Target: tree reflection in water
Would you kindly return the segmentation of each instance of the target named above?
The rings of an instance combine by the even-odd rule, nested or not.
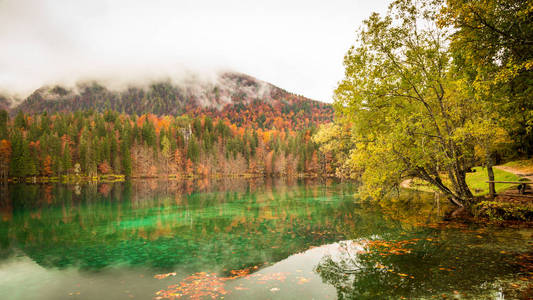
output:
[[[286,290],[294,294],[303,278],[292,263],[296,261],[308,267],[317,264],[316,274],[311,269],[302,283],[314,284],[321,280],[335,287],[340,299],[420,298],[458,291],[464,299],[466,293],[477,299],[481,293],[497,293],[501,286],[505,295],[517,298],[504,282],[510,277],[530,277],[519,273],[517,265],[507,261],[516,253],[528,254],[527,241],[531,240],[532,230],[476,228],[456,224],[438,225],[448,210],[444,201],[432,201],[432,194],[414,193],[375,202],[362,201],[353,197],[357,187],[350,184],[299,182],[278,182],[274,180],[230,180],[206,182],[137,181],[111,184],[49,185],[12,185],[0,191],[4,198],[0,199],[0,263],[15,262],[19,256],[25,256],[47,272],[38,280],[75,269],[94,279],[110,270],[138,274],[147,270],[148,274],[176,272],[176,281],[193,274],[216,273],[217,278],[227,278],[229,270],[241,270],[257,266],[257,273],[278,268],[276,272],[288,272],[287,286],[276,293],[280,296]],[[308,288],[298,291],[306,294],[301,298],[326,297],[335,292],[325,285],[316,285],[314,290]],[[249,290],[251,298],[262,293],[259,284]],[[324,247],[338,250],[320,260]],[[152,286],[153,282],[137,280],[131,286]],[[313,247],[320,248],[308,256],[299,255]],[[64,290],[70,287],[67,282],[62,282]],[[9,285],[18,287],[12,280]],[[95,287],[87,287],[87,292]]]
[[[336,288],[338,299],[382,299],[421,298],[443,294],[475,299],[486,297],[492,299],[501,295],[506,299],[520,297],[516,285],[505,281],[517,276],[520,269],[512,254],[494,248],[491,239],[486,239],[461,226],[458,228],[449,228],[445,229],[427,228],[392,239],[385,240],[377,236],[367,240],[345,241],[338,243],[338,249],[332,254],[325,255],[318,264],[315,269],[325,283],[331,284]]]

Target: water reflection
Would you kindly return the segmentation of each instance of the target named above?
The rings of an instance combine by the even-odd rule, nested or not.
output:
[[[357,186],[335,182],[225,179],[193,181],[142,181],[119,183],[66,185],[15,185],[1,188],[0,217],[0,288],[12,299],[59,299],[67,297],[95,298],[103,295],[117,299],[135,297],[150,298],[181,294],[184,298],[199,296],[191,281],[199,280],[205,288],[218,288],[218,292],[202,290],[204,294],[233,299],[268,298],[291,299],[336,297],[340,299],[423,298],[444,294],[455,297],[492,298],[499,292],[508,297],[520,297],[512,291],[517,277],[526,276],[514,260],[515,254],[531,252],[531,229],[497,229],[440,223],[451,208],[433,195],[420,193],[403,194],[375,203],[361,201],[354,197]],[[28,281],[36,282],[30,289],[26,286]],[[153,276],[170,272],[171,276]],[[20,290],[29,290],[30,294],[21,294]]]
[[[264,184],[253,181],[216,181],[210,186],[193,182],[168,182],[146,181],[122,184],[85,185],[80,188],[76,186],[33,186],[19,185],[11,187],[9,201],[3,202],[1,244],[2,249],[20,250],[42,266],[63,268],[73,265],[83,269],[98,269],[115,264],[143,265],[163,269],[170,269],[178,266],[193,271],[206,269],[235,269],[266,262],[274,262],[314,245],[319,245],[339,239],[354,228],[355,222],[352,216],[353,202],[334,200],[343,194],[341,190],[318,186],[314,188],[269,181]],[[9,255],[1,255],[5,260]]]
[[[486,298],[491,299],[498,298],[498,294],[504,291],[507,299],[518,298],[519,292],[505,280],[512,281],[522,269],[516,262],[515,256],[496,247],[488,247],[487,240],[463,234],[454,230],[442,235],[437,231],[430,232],[424,231],[410,233],[391,241],[377,239],[340,242],[334,254],[325,255],[316,266],[316,271],[325,282],[336,287],[338,299],[356,299],[395,298],[416,299],[436,295],[474,299]],[[507,233],[500,237],[511,238],[512,234]],[[517,241],[510,240],[507,248]],[[516,247],[522,247],[524,243],[512,245]]]

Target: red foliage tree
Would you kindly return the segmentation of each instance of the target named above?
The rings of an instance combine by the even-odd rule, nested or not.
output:
[[[178,147],[175,151],[174,156],[174,161],[177,167],[178,171],[180,173],[184,171],[185,167],[185,162],[184,157],[181,150]]]
[[[103,174],[107,174],[111,172],[111,168],[108,162],[106,160],[98,165],[98,168],[99,172]]]
[[[52,159],[50,155],[47,155],[43,161],[42,165],[41,174],[44,176],[50,176],[53,174],[52,165]]]
[[[186,160],[185,169],[185,173],[188,175],[192,175],[193,173],[193,162],[189,159]]]
[[[7,140],[4,139],[0,141],[0,178],[7,179],[8,175],[9,165],[12,151],[11,147],[11,143]]]

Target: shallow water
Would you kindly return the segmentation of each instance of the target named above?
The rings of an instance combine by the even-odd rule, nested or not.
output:
[[[452,208],[431,194],[407,193],[376,203],[359,201],[354,185],[325,182],[303,182],[224,180],[223,181],[171,182],[146,181],[96,185],[12,186],[2,189],[0,236],[0,299],[212,299],[383,299],[449,297],[480,299],[511,299],[521,297],[530,277],[516,260],[518,254],[531,252],[533,230],[471,226],[452,223],[439,223]]]

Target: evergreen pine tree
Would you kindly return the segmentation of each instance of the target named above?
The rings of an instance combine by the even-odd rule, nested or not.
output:
[[[199,156],[200,149],[195,137],[191,137],[188,144],[187,153],[187,158],[191,160],[192,162],[196,162],[198,160]]]
[[[4,110],[0,110],[0,140],[9,138],[8,137],[8,135],[7,122],[9,118],[8,112]]]
[[[72,160],[69,146],[67,145],[65,145],[61,161],[62,167],[63,172],[68,173],[68,172],[72,167]]]
[[[132,167],[131,156],[128,143],[126,138],[123,138],[122,142],[121,143],[122,165],[122,170],[123,174],[127,176],[131,176],[132,171]]]
[[[26,120],[24,114],[21,110],[19,110],[15,118],[14,122],[14,126],[18,129],[22,128],[26,129]]]
[[[10,176],[19,177],[23,177],[23,142],[22,137],[19,131],[15,131],[11,138],[11,143],[12,151],[9,172]]]

